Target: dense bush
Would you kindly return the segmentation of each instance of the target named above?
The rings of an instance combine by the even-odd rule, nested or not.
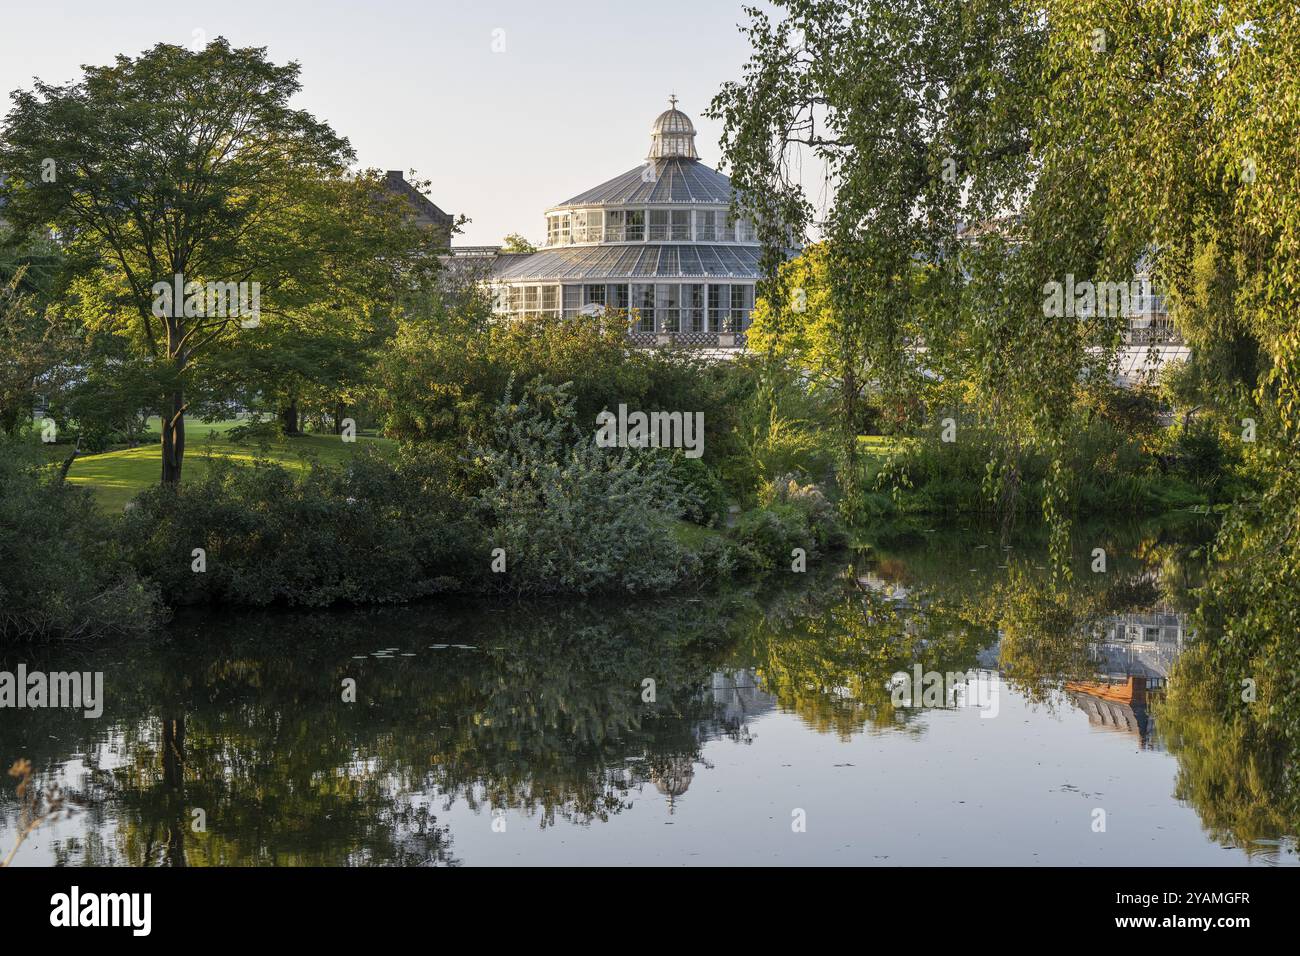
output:
[[[85,639],[112,633],[140,632],[151,628],[161,611],[155,590],[141,582],[113,546],[110,521],[98,512],[90,492],[74,487],[24,461],[10,448],[0,448],[0,638],[43,639]]]
[[[630,347],[626,334],[626,319],[619,317],[526,318],[506,323],[481,321],[470,305],[451,305],[430,317],[404,323],[379,368],[388,434],[407,444],[440,443],[457,446],[488,441],[494,426],[494,411],[509,383],[557,386],[568,383],[577,425],[594,427],[596,413],[626,405],[629,411],[703,412],[704,418],[704,461],[713,468],[737,451],[737,419],[741,399],[752,387],[753,367],[749,362],[708,362],[685,350],[653,350]]]
[[[672,456],[648,449],[606,449],[596,446],[591,433],[575,423],[575,404],[567,386],[534,385],[526,389],[519,404],[511,403],[510,388],[495,410],[491,442],[474,446],[473,453],[488,481],[473,503],[485,523],[491,547],[503,549],[507,573],[495,576],[497,586],[518,593],[586,593],[598,591],[652,592],[670,589],[685,575],[690,559],[678,542],[672,528],[685,512],[682,490],[671,476]]]
[[[778,367],[752,373],[753,387],[739,396],[735,448],[723,464],[727,484],[741,504],[752,505],[763,485],[779,475],[795,473],[817,481],[830,474],[833,466],[832,441],[821,424],[831,413],[824,399],[812,393],[805,381]]]
[[[1208,420],[1195,420],[1181,429],[1173,444],[1175,473],[1198,487],[1213,488],[1222,480],[1228,461],[1228,454],[1213,423]]]
[[[803,548],[807,553],[813,543],[804,516],[799,510],[788,504],[778,504],[756,508],[741,515],[732,531],[734,542],[748,555],[752,555],[756,565],[755,570],[770,570],[792,561],[794,548]]]
[[[955,442],[942,442],[933,437],[906,440],[882,462],[868,466],[869,511],[879,514],[887,510],[878,496],[888,494],[899,512],[920,514],[996,513],[1009,509],[1033,515],[1041,508],[1050,461],[1046,451],[1034,448],[1010,449],[991,432],[974,425],[960,425]],[[1151,512],[1203,502],[1206,496],[1189,482],[1185,470],[1162,471],[1157,458],[1140,440],[1104,418],[1080,421],[1068,434],[1068,441],[1061,451],[1066,499],[1075,514]]]
[[[890,494],[903,511],[936,514],[987,512],[995,510],[997,504],[990,493],[989,484],[997,447],[996,438],[973,425],[959,426],[956,442],[943,442],[933,437],[905,440],[868,476],[867,487],[872,491]],[[1046,472],[1046,463],[1041,457],[1023,453],[1009,463],[1020,491],[1015,502],[1016,508],[1036,507],[1036,499],[1023,492],[1041,482]]]
[[[789,505],[801,512],[812,539],[819,549],[830,549],[842,546],[846,542],[847,537],[835,507],[820,487],[814,484],[800,484],[796,475],[780,475],[771,481],[760,494],[760,501],[765,505]]]
[[[1086,393],[1086,404],[1085,415],[1089,409],[1093,415],[1126,435],[1141,437],[1151,436],[1159,432],[1164,404],[1158,390],[1148,385],[1140,384],[1128,387],[1106,381],[1091,384]]]
[[[156,404],[160,389],[155,378],[156,371],[147,364],[135,361],[113,349],[107,354],[96,354],[91,357],[80,378],[51,408],[52,415],[60,424],[60,433],[70,439],[79,438],[81,453],[98,454],[116,445],[138,445],[158,440],[158,433],[149,433],[146,414],[141,411]]]
[[[741,515],[732,531],[732,538],[737,549],[737,562],[743,569],[747,559],[752,560],[754,570],[770,570],[789,566],[794,559],[794,549],[801,548],[809,559],[824,551],[844,545],[845,537],[834,507],[816,485],[800,485],[792,476],[781,476],[766,487],[760,496],[764,503],[759,507]]]
[[[237,443],[271,443],[280,439],[282,435],[279,421],[271,419],[264,420],[251,418],[231,428],[224,434],[227,440]]]
[[[716,525],[721,519],[727,508],[727,496],[720,477],[700,458],[688,458],[680,452],[673,452],[671,459],[670,478],[677,483],[683,494],[684,518],[697,524],[708,526]]]
[[[188,480],[178,488],[159,486],[140,494],[123,519],[123,543],[137,568],[159,584],[168,602],[176,604],[207,602],[249,606],[274,604],[324,606],[339,602],[385,603],[406,601],[443,591],[463,589],[485,559],[473,526],[441,489],[441,476],[427,472],[422,463],[390,462],[377,455],[361,453],[344,468],[313,467],[301,478],[277,465],[260,462],[242,467],[214,458],[205,474]],[[195,549],[203,549],[204,571],[195,571]]]
[[[700,459],[688,459],[680,451],[598,447],[591,430],[578,424],[570,386],[530,385],[516,404],[509,384],[485,439],[458,453],[446,442],[410,444],[395,461],[365,450],[344,467],[313,465],[303,476],[263,460],[246,467],[218,458],[179,487],[154,487],[139,495],[120,522],[122,547],[140,573],[155,581],[169,603],[244,606],[397,603],[446,592],[539,594],[654,593],[672,589],[688,578],[698,583],[773,566],[775,553],[802,546],[811,554],[837,540],[833,509],[816,488],[785,479],[765,517],[747,518],[735,538],[699,528],[700,539],[688,547],[679,532],[684,518],[715,525],[726,505],[718,476]]]

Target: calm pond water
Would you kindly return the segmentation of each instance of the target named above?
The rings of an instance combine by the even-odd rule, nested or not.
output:
[[[710,864],[1293,864],[1295,835],[1228,804],[1239,753],[1210,745],[1216,729],[1169,707],[1169,670],[1192,639],[1187,619],[1202,531],[1153,527],[1078,531],[1072,584],[1053,589],[1041,532],[1009,537],[979,528],[948,529],[883,540],[787,583],[640,603],[436,604],[401,609],[184,618],[159,638],[88,648],[10,648],[0,670],[103,671],[106,703],[97,720],[66,709],[0,711],[0,762],[29,757],[42,784],[60,782],[74,812],[31,837],[15,858],[19,865]],[[0,796],[0,857],[13,844],[18,809],[10,780]],[[1106,548],[1106,572],[1092,572],[1094,547]],[[356,702],[344,702],[347,680],[356,681]],[[897,673],[923,678],[915,693]]]

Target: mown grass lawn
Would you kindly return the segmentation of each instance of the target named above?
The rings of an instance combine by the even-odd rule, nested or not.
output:
[[[242,422],[226,421],[217,423],[187,422],[183,480],[200,477],[207,471],[209,456],[248,462],[261,457],[290,469],[303,471],[312,460],[333,464],[344,462],[361,447],[368,445],[387,449],[396,446],[392,440],[359,434],[355,443],[344,443],[339,436],[314,434],[290,439],[282,438],[263,445],[254,439],[239,444],[226,437],[229,430]],[[136,494],[159,481],[161,473],[161,448],[156,442],[143,446],[77,457],[69,472],[67,481],[93,489],[101,508],[110,512],[120,512]],[[51,455],[61,458],[66,452],[55,451]],[[150,424],[156,432],[158,425],[155,418]]]
[[[874,435],[858,435],[858,448],[861,453],[882,460],[887,458],[905,445],[906,439],[894,436]]]

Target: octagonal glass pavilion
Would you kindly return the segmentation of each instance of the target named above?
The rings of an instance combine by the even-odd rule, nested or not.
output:
[[[491,274],[496,312],[510,316],[600,314],[609,309],[628,313],[634,321],[629,334],[639,344],[681,344],[727,348],[743,346],[753,304],[760,249],[752,224],[730,216],[731,180],[700,162],[696,149],[694,125],[672,97],[670,108],[659,115],[652,126],[650,151],[642,164],[547,210],[547,241],[542,251],[523,257],[502,257]]]

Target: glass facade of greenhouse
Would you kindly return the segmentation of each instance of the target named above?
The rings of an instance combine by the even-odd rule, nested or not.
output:
[[[729,348],[743,346],[753,304],[760,248],[752,223],[732,217],[730,179],[698,161],[692,121],[674,104],[653,123],[651,149],[643,164],[546,211],[547,245],[533,256],[503,257],[491,276],[495,311],[507,316],[601,314],[612,310],[628,314],[631,338],[639,344],[680,344]]]

